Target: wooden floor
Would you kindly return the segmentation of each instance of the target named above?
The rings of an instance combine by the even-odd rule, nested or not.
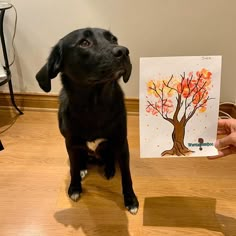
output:
[[[57,125],[57,115],[55,111],[40,112],[36,111],[25,111],[25,115],[16,117],[14,113],[0,109],[0,137],[6,150],[0,152],[0,236],[94,236],[136,236],[171,235],[176,236],[189,235],[220,235],[231,236],[236,235],[236,155],[222,159],[211,161],[205,158],[163,159],[140,159],[139,146],[139,131],[138,116],[128,116],[129,139],[131,158],[131,167],[134,187],[140,203],[140,208],[137,215],[131,215],[123,207],[119,174],[113,179],[109,181],[105,180],[97,166],[93,167],[83,182],[84,192],[79,202],[73,203],[67,198],[66,191],[69,180],[69,172],[67,156],[63,139],[59,133]]]

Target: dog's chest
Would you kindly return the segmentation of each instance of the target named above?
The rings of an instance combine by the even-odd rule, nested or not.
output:
[[[89,150],[93,152],[96,152],[97,149],[100,144],[106,141],[107,141],[107,140],[103,138],[100,138],[93,141],[87,141],[86,144]]]

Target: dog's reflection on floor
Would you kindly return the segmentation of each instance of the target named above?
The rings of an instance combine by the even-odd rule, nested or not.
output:
[[[83,197],[77,202],[71,201],[65,193],[67,190],[69,179],[69,175],[66,179],[59,196],[57,207],[59,209],[54,215],[55,220],[66,227],[72,227],[77,233],[82,232],[87,236],[130,236],[128,229],[128,222],[127,213],[124,209],[122,196],[120,193],[120,175],[119,170],[115,177],[111,181],[107,181],[102,174],[99,166],[91,166],[88,173],[89,177],[83,180],[84,186]],[[96,184],[95,178],[100,183]],[[101,172],[99,175],[98,172]]]
[[[72,208],[57,212],[54,216],[57,221],[62,224],[73,227],[77,232],[81,231],[87,236],[95,236],[93,235],[100,236],[130,236],[128,229],[128,222],[127,217],[124,211],[120,210],[119,212],[115,211],[112,215],[111,212],[101,211],[100,212],[96,210],[96,215],[93,209],[89,210],[85,213],[78,208]],[[103,221],[103,223],[100,222]]]

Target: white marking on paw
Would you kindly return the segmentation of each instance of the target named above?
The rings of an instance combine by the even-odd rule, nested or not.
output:
[[[86,143],[87,147],[91,150],[95,152],[100,143],[104,142],[105,140],[106,142],[106,139],[100,138],[98,139],[97,139],[93,141],[89,142],[88,140]]]
[[[137,214],[138,210],[138,208],[137,207],[131,208],[129,210],[128,206],[127,208],[130,213],[134,215]]]
[[[85,178],[86,174],[87,176],[88,171],[86,170],[81,170],[80,173],[80,175],[82,179]]]
[[[80,194],[78,193],[73,193],[70,197],[73,201],[77,202],[80,197]]]

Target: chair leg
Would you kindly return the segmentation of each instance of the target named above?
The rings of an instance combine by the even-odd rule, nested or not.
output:
[[[21,116],[23,113],[17,106],[15,102],[13,88],[11,80],[8,81],[8,82],[10,93],[11,101],[16,110],[18,111]]]
[[[2,143],[0,139],[0,151],[4,150],[3,144]]]

